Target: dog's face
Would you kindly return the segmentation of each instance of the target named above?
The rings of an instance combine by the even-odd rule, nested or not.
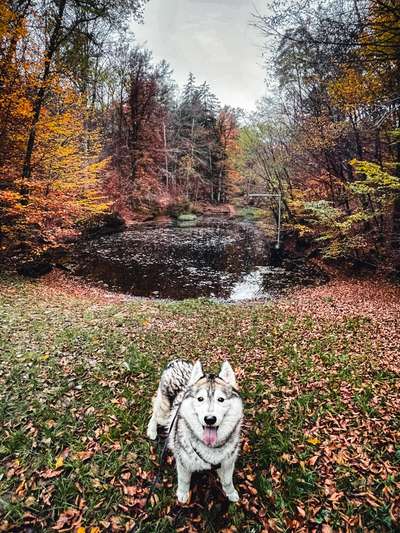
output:
[[[242,402],[237,391],[234,372],[228,362],[224,362],[219,375],[204,375],[199,361],[194,365],[189,382],[189,387],[181,406],[181,414],[197,438],[209,447],[213,447],[224,441],[241,422],[242,414]]]

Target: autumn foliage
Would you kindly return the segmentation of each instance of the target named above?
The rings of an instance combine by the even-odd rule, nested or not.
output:
[[[53,245],[63,232],[70,230],[76,221],[93,213],[100,212],[108,207],[99,189],[98,176],[106,162],[99,157],[100,149],[98,132],[87,127],[87,107],[72,80],[56,69],[43,81],[43,70],[46,61],[30,27],[33,15],[27,5],[24,11],[16,12],[12,10],[9,3],[1,0],[0,51],[1,76],[0,91],[0,197],[1,251],[36,252]],[[23,167],[26,156],[28,134],[34,127],[36,136],[31,160],[29,176],[23,176]],[[34,123],[34,108],[38,93],[42,88],[45,95],[38,120]]]
[[[130,219],[138,212],[155,213],[187,208],[191,202],[204,201],[219,203],[226,201],[230,192],[233,172],[227,157],[237,133],[234,112],[222,108],[206,84],[197,85],[192,74],[182,94],[178,94],[168,63],[155,64],[150,52],[134,45],[124,32],[124,21],[129,14],[139,19],[144,2],[137,0],[126,2],[96,2],[95,10],[91,0],[66,0],[43,2],[0,0],[0,129],[0,247],[3,255],[14,256],[37,254],[75,233],[85,220],[108,210],[116,211]]]
[[[254,173],[254,179],[270,192],[280,191],[286,200],[285,211],[286,219],[296,231],[298,236],[313,240],[315,246],[325,258],[372,267],[386,266],[389,271],[400,266],[400,103],[398,90],[400,77],[400,13],[398,2],[393,0],[361,0],[356,2],[327,0],[323,2],[285,2],[271,6],[271,14],[257,17],[256,24],[268,37],[266,46],[270,67],[279,84],[280,99],[263,101],[247,129],[258,154],[255,160],[254,148],[241,166],[249,162]]]

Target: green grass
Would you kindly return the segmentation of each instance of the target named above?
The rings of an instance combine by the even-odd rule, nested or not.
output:
[[[396,530],[394,507],[399,500],[400,450],[396,442],[399,432],[396,393],[399,378],[384,361],[384,355],[370,349],[375,325],[361,316],[333,319],[302,317],[270,304],[228,306],[204,300],[164,303],[140,301],[107,304],[85,297],[70,296],[61,287],[58,294],[38,283],[6,278],[0,281],[0,521],[3,528],[29,528],[44,532],[65,519],[65,527],[125,531],[136,525],[139,532],[166,532],[190,526],[196,530],[213,532],[229,527],[244,531],[313,529],[326,524],[334,529],[349,527],[355,530]],[[152,398],[164,363],[176,356],[191,360],[201,358],[208,368],[216,370],[223,359],[228,358],[237,370],[245,405],[243,445],[234,478],[242,499],[238,505],[227,504],[212,473],[195,475],[191,505],[180,508],[175,501],[176,475],[170,458],[154,500],[145,501],[157,468],[157,451],[144,437]]]

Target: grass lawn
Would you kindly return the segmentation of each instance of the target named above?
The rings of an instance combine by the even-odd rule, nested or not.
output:
[[[49,279],[36,282],[4,277],[0,279],[0,531],[12,530],[97,532],[102,530],[149,532],[186,531],[338,531],[395,530],[400,527],[400,289],[368,282],[335,282],[323,287],[298,290],[293,297],[269,304],[223,305],[204,300],[164,303],[129,299],[97,289],[85,288],[67,278]],[[201,359],[208,368],[216,369],[226,357],[236,369],[245,404],[243,444],[234,479],[242,499],[237,505],[226,502],[213,473],[196,475],[190,505],[178,506],[175,499],[176,477],[171,456],[163,475],[163,481],[148,502],[146,497],[157,470],[157,449],[144,438],[152,398],[163,364],[173,358]]]

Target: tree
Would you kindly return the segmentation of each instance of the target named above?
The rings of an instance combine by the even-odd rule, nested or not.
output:
[[[353,184],[362,180],[352,161],[356,159],[367,164],[376,164],[385,172],[397,174],[400,157],[398,138],[391,133],[399,128],[400,102],[398,98],[400,58],[399,10],[396,2],[391,0],[326,0],[322,2],[286,2],[271,5],[271,14],[257,19],[256,23],[270,39],[269,60],[280,82],[282,114],[289,128],[286,144],[288,155],[287,169],[294,185],[294,200],[299,219],[303,220],[310,211],[303,208],[311,202],[324,206],[326,200],[339,215],[338,224],[346,223],[347,230],[356,228],[358,235],[362,232],[369,245],[362,247],[364,258],[392,254],[387,245],[384,254],[380,242],[388,243],[400,233],[400,203],[398,191],[394,189],[389,201],[382,207],[377,195],[366,189],[354,188]],[[361,249],[357,239],[352,239],[354,256],[360,257]],[[330,233],[329,247],[337,241],[339,233]],[[382,240],[382,236],[393,228],[391,238]],[[347,254],[352,246],[346,246]],[[368,172],[363,178],[368,181]]]
[[[126,57],[118,57],[116,69],[124,74],[120,76],[119,101],[111,103],[109,112],[111,117],[111,132],[109,130],[108,151],[112,156],[112,166],[118,177],[114,176],[114,183],[112,187],[118,196],[118,190],[124,196],[130,209],[134,209],[150,200],[156,202],[156,196],[160,195],[169,178],[169,168],[167,140],[168,115],[174,89],[174,85],[170,78],[170,68],[166,62],[153,65],[151,53],[137,47],[131,50],[125,49]]]
[[[47,83],[51,74],[56,53],[63,50],[70,42],[75,43],[79,35],[85,35],[87,41],[96,40],[97,35],[95,31],[98,23],[104,20],[112,27],[120,25],[123,17],[130,15],[140,16],[140,10],[143,5],[142,0],[134,0],[113,2],[86,0],[54,0],[50,2],[38,2],[31,6],[33,11],[31,16],[40,16],[47,21],[46,28],[50,28],[43,36],[43,66],[38,82],[38,88],[33,100],[33,113],[27,141],[22,173],[23,177],[22,194],[27,197],[29,188],[28,183],[32,172],[31,163],[36,136],[36,126],[39,120],[41,111],[47,93]],[[91,25],[93,33],[88,33],[89,25]],[[69,58],[65,54],[64,59]]]
[[[0,125],[2,133],[0,143],[0,220],[2,237],[1,248],[7,250],[11,247],[34,251],[50,245],[57,232],[69,229],[81,217],[105,209],[107,205],[99,191],[98,176],[105,163],[100,156],[101,146],[99,132],[94,128],[88,129],[87,102],[78,89],[78,82],[67,68],[62,52],[66,42],[90,18],[123,13],[125,9],[122,5],[111,8],[97,4],[64,2],[44,3],[27,1],[11,2],[1,0],[0,49],[1,74],[0,81]],[[84,17],[77,13],[85,7]]]

